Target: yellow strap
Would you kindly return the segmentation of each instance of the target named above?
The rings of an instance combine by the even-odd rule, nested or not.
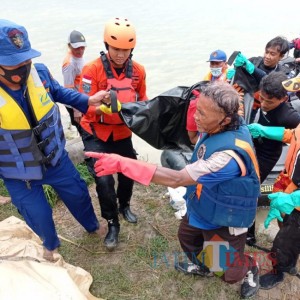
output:
[[[245,176],[246,174],[246,169],[245,165],[240,157],[232,150],[224,150],[226,151],[222,151],[224,152],[231,156],[231,157],[235,159],[241,170],[241,176]]]

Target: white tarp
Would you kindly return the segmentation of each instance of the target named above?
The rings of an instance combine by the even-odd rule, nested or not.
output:
[[[21,220],[15,217],[10,217],[0,222],[0,299],[19,300],[29,299],[58,300],[81,300],[85,299],[90,300],[99,300],[100,298],[95,297],[88,291],[93,280],[91,274],[81,268],[69,264],[65,262],[60,254],[54,254],[57,261],[53,263],[46,261],[43,257],[43,249],[39,237]]]

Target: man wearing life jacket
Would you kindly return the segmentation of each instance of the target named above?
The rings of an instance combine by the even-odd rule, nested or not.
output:
[[[216,81],[214,80],[227,81],[227,72],[228,68],[227,63],[227,57],[225,52],[221,50],[216,50],[211,53],[208,61],[206,61],[210,63],[210,70],[204,77],[203,81]],[[199,97],[199,91],[193,91],[194,97],[190,101],[190,103],[187,114],[187,122],[186,127],[191,143],[194,144],[197,142],[198,136],[197,126],[196,125],[193,117],[196,110],[196,103]]]
[[[205,76],[203,80],[206,81],[212,81],[217,80],[226,81],[227,79],[227,72],[228,68],[227,63],[227,57],[225,52],[221,50],[216,50],[211,53],[208,61],[206,61],[210,63],[210,72]]]
[[[204,76],[203,81],[222,81],[230,83],[233,75],[232,74],[233,69],[228,69],[227,61],[227,57],[226,53],[222,50],[216,50],[211,53],[208,61],[206,61],[210,63],[210,72]],[[192,144],[195,144],[198,138],[197,126],[196,125],[193,117],[196,110],[196,103],[199,98],[199,91],[193,91],[194,97],[191,99],[187,114],[187,121],[186,128],[188,132],[189,137]],[[244,112],[243,98],[244,94],[242,89],[236,85],[234,87],[238,92],[240,96],[239,115],[243,116]]]
[[[51,185],[66,205],[72,214],[87,231],[100,233],[99,224],[93,209],[90,197],[85,183],[69,158],[64,148],[66,143],[58,107],[56,101],[73,106],[82,112],[86,112],[89,104],[98,106],[110,96],[106,93],[102,92],[90,97],[60,86],[58,82],[54,80],[46,66],[42,64],[33,65],[31,59],[40,56],[41,53],[31,48],[26,29],[22,26],[7,20],[0,19],[0,148],[0,174],[15,206],[31,228],[43,241],[45,259],[53,260],[53,254],[60,244],[52,217],[52,210],[43,191],[43,184]]]
[[[285,163],[285,168],[284,172],[288,179],[282,187],[282,192],[273,193],[267,197],[271,200],[269,213],[265,221],[266,229],[274,218],[283,223],[274,240],[271,252],[271,258],[273,270],[260,277],[260,288],[269,290],[284,280],[284,273],[288,273],[291,275],[297,275],[297,263],[300,251],[300,189],[300,124],[294,129],[286,129],[283,127],[269,127],[258,124],[248,124],[251,135],[255,138],[261,137],[278,141],[290,144]],[[287,79],[282,84],[287,91],[295,92],[300,91],[300,78]],[[282,213],[285,214],[282,219]]]
[[[85,47],[87,46],[85,38],[79,31],[73,30],[70,34],[68,40],[68,51],[66,56],[64,59],[62,67],[62,71],[64,83],[64,87],[74,89],[78,91],[80,84],[80,79],[81,71],[84,65],[84,61],[83,56],[85,51]],[[81,130],[80,123],[82,113],[76,109],[66,105],[66,108],[70,116],[71,124],[76,127],[80,135]]]
[[[196,144],[191,163],[181,170],[174,170],[123,157],[115,154],[88,152],[86,156],[98,158],[94,168],[98,177],[119,172],[145,185],[153,183],[171,187],[188,186],[185,197],[187,204],[187,214],[183,218],[179,227],[178,236],[183,250],[192,263],[177,262],[174,268],[185,273],[209,277],[215,273],[228,283],[233,283],[243,280],[241,291],[242,298],[251,298],[257,293],[259,286],[259,274],[258,265],[252,257],[245,255],[244,251],[247,229],[253,222],[256,214],[257,200],[260,190],[258,167],[250,133],[242,118],[238,116],[239,96],[232,86],[220,81],[215,81],[203,87],[197,106],[195,117],[198,131],[203,133],[202,138]],[[220,242],[226,245],[226,251],[222,252],[219,246]],[[211,257],[210,253],[220,253],[219,257]],[[219,262],[218,268],[212,261]],[[211,251],[211,247],[218,248]],[[231,259],[227,259],[230,255]]]
[[[104,43],[108,53],[101,52],[99,57],[85,65],[82,71],[82,84],[81,89],[85,94],[92,95],[101,90],[105,91],[110,90],[115,92],[120,103],[140,101],[147,99],[145,78],[146,76],[144,67],[131,59],[132,52],[136,44],[136,34],[134,26],[129,20],[122,18],[114,18],[106,23],[104,31]],[[90,107],[88,111],[83,117],[81,121],[81,126],[83,129],[82,138],[84,145],[86,151],[91,151],[107,153],[114,153],[131,158],[136,159],[136,154],[132,144],[132,133],[120,118],[118,113],[104,114],[100,108],[96,108]],[[105,238],[104,243],[108,250],[112,250],[118,245],[118,237],[120,229],[118,214],[120,212],[129,223],[137,223],[137,216],[131,212],[130,204],[133,188],[133,180],[127,177],[122,174],[118,174],[118,186],[115,191],[115,182],[113,176],[107,176],[95,177],[94,168],[95,159],[89,158],[87,161],[90,171],[94,175],[96,183],[96,188],[100,204],[102,217],[108,221],[108,232]],[[117,203],[118,198],[119,208]]]

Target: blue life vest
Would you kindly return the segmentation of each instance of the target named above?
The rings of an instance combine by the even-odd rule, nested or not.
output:
[[[59,160],[65,147],[65,140],[58,106],[53,102],[44,87],[36,70],[32,64],[31,72],[27,82],[27,96],[28,106],[31,111],[31,115],[36,125],[33,127],[18,102],[7,93],[4,89],[0,87],[0,118],[1,122],[0,127],[0,176],[6,178],[24,180],[38,180],[43,178],[43,170],[50,165],[55,166]]]
[[[192,163],[200,159],[207,159],[214,153],[219,151],[232,150],[239,155],[246,167],[246,175],[234,178],[230,180],[221,181],[213,187],[209,188],[205,185],[198,184],[187,188],[186,198],[188,215],[198,216],[206,222],[214,226],[219,227],[223,226],[228,227],[250,227],[253,223],[255,218],[257,205],[257,200],[260,194],[260,185],[258,171],[258,166],[252,143],[251,137],[246,125],[242,124],[237,130],[224,132],[210,136],[205,134],[196,146],[190,163]]]

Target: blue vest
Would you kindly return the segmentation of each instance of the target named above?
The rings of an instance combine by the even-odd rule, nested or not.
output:
[[[215,152],[227,150],[232,150],[239,155],[246,167],[246,175],[220,182],[211,188],[200,184],[188,187],[186,195],[188,217],[191,215],[198,216],[214,228],[223,226],[228,227],[250,227],[253,223],[255,218],[257,205],[257,200],[260,194],[260,184],[258,174],[258,167],[254,151],[250,134],[246,125],[242,124],[238,130],[224,132],[212,135],[204,135],[196,146],[191,160],[191,164],[199,159],[207,159]]]
[[[28,180],[38,180],[43,178],[43,170],[49,166],[55,166],[59,160],[65,147],[65,140],[58,106],[52,101],[49,95],[43,86],[36,70],[32,66],[32,70],[27,83],[27,98],[32,117],[35,122],[36,126],[32,127],[26,115],[19,104],[10,95],[0,88],[0,117],[1,121],[0,132],[0,176],[11,179]]]

